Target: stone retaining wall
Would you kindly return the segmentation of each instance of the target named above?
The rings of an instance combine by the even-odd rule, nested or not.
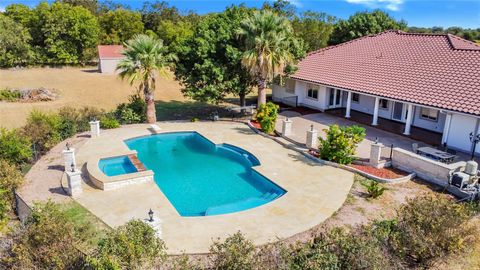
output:
[[[462,161],[450,164],[443,163],[427,158],[406,150],[399,148],[394,148],[392,155],[392,166],[401,170],[409,172],[415,172],[417,176],[428,181],[441,186],[447,186],[449,179],[450,175],[455,171],[465,167],[466,163]]]

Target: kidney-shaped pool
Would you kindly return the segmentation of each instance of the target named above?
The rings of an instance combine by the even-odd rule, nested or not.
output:
[[[136,150],[139,160],[150,170],[154,171],[154,178],[156,183],[181,216],[197,216],[216,215],[236,212],[256,207],[267,203],[283,195],[286,191],[256,171],[251,168],[260,164],[257,158],[243,149],[227,144],[216,145],[196,132],[172,132],[153,135],[126,140],[125,142],[130,149]]]

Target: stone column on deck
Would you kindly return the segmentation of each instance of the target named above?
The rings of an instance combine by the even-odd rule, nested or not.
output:
[[[292,123],[292,122],[288,117],[282,121],[282,136],[287,137],[291,135]]]
[[[90,126],[90,134],[92,138],[100,136],[100,121],[99,121],[95,119],[94,120],[89,122]]]
[[[311,125],[310,130],[307,130],[307,132],[306,137],[307,135],[306,141],[306,145],[308,149],[317,149],[318,145],[318,131],[314,129],[313,125]]]

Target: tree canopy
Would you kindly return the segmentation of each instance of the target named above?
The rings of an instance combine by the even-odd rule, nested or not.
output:
[[[179,61],[175,73],[177,79],[182,83],[183,87],[182,92],[186,95],[196,100],[217,103],[224,99],[226,95],[230,94],[239,95],[244,103],[244,96],[251,91],[252,82],[250,77],[246,71],[241,67],[241,44],[237,36],[236,32],[243,18],[250,15],[253,11],[243,6],[233,6],[228,8],[222,13],[209,15],[200,22],[195,29],[193,36],[185,40],[180,47],[178,53]]]
[[[245,45],[242,55],[241,65],[250,73],[253,80],[257,83],[258,91],[258,105],[266,104],[266,94],[265,89],[268,83],[272,82],[275,76],[281,75],[291,66],[295,64],[296,60],[303,57],[303,44],[295,35],[290,22],[284,17],[268,10],[256,11],[250,16],[244,19],[241,23],[238,33],[242,38]]]
[[[31,41],[31,37],[27,29],[26,29],[19,23],[1,14],[0,15],[0,29],[2,29],[0,32],[0,66],[8,66],[23,65],[29,62],[32,57],[32,54],[29,42]]]
[[[163,44],[162,40],[142,34],[143,35],[137,35],[126,43],[126,47],[123,54],[125,56],[116,67],[119,72],[119,76],[123,79],[127,79],[131,85],[138,84],[138,89],[142,91],[147,105],[147,120],[150,124],[156,122],[155,106],[154,101],[154,93],[156,86],[156,75],[159,74],[164,76],[168,76],[169,67],[173,66],[176,56],[169,53]]]
[[[337,44],[368,35],[376,34],[388,30],[406,30],[407,26],[406,22],[402,20],[398,21],[393,18],[388,14],[380,10],[376,10],[372,12],[358,12],[351,16],[346,20],[339,20],[335,27],[330,40],[331,44]]]
[[[132,11],[121,8],[114,10],[110,10],[103,14],[99,17],[99,21],[102,33],[101,34],[101,40],[100,38],[102,44],[121,44],[132,38],[134,35],[143,33],[144,27],[142,20],[141,13]]]
[[[328,46],[329,39],[333,32],[336,19],[328,14],[310,11],[302,12],[299,17],[295,17],[292,21],[293,28],[296,33],[305,43],[307,51],[312,51]]]

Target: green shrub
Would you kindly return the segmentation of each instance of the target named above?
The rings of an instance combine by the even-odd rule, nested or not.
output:
[[[12,235],[13,242],[8,251],[10,255],[0,259],[8,269],[79,269],[83,263],[83,255],[76,249],[75,245],[78,241],[75,236],[75,228],[60,209],[58,205],[50,202],[42,204],[37,204],[33,207],[31,215],[28,219],[24,227]]]
[[[100,118],[100,127],[103,129],[112,129],[120,127],[120,125],[115,116],[110,114],[106,114]]]
[[[11,213],[14,208],[14,201],[13,190],[20,186],[23,181],[23,176],[16,166],[10,163],[5,160],[0,159],[0,232],[3,232],[4,226],[8,220],[9,213]]]
[[[470,245],[475,240],[478,233],[475,228],[468,222],[471,216],[471,212],[466,205],[457,203],[453,200],[440,195],[429,195],[427,196],[420,196],[413,199],[409,199],[398,211],[397,215],[398,221],[390,238],[390,242],[396,254],[405,259],[410,265],[419,265],[423,267],[431,266],[438,259],[454,253],[460,253]]]
[[[0,129],[0,159],[3,159],[17,165],[20,165],[28,161],[32,158],[33,153],[31,147],[31,142],[28,137],[25,136],[16,129],[12,130]]]
[[[303,244],[292,248],[283,255],[289,266],[288,269],[362,269],[393,269],[388,259],[385,255],[381,244],[370,232],[367,227],[348,232],[341,228],[335,228],[316,236],[312,243]]]
[[[129,103],[123,103],[118,105],[115,111],[115,115],[118,120],[123,124],[127,124],[142,123],[146,121],[146,110],[147,106],[144,100],[138,95],[133,95],[129,97]]]
[[[369,196],[369,197],[374,199],[379,197],[383,194],[386,189],[386,188],[382,186],[377,182],[375,181],[370,180],[361,183],[366,189]]]
[[[248,240],[239,232],[229,237],[223,242],[215,242],[210,248],[214,269],[236,270],[253,269],[255,268],[256,264],[255,247],[252,242]]]
[[[21,93],[18,91],[7,89],[4,89],[0,90],[0,101],[4,101],[13,102],[19,100],[21,97]]]
[[[116,115],[118,120],[123,124],[128,124],[141,123],[141,116],[135,113],[132,109],[125,105],[126,106],[120,106],[117,108]]]
[[[128,108],[132,109],[134,113],[140,116],[140,122],[144,122],[146,121],[146,117],[147,105],[144,99],[142,99],[140,95],[133,95],[129,97],[129,103],[127,104]]]
[[[79,124],[80,124],[80,115],[78,111],[74,108],[70,107],[63,107],[59,110],[58,114],[61,120],[60,119],[61,122],[59,128],[60,135],[62,139],[64,139],[69,138],[73,136],[77,133]]]
[[[27,119],[27,123],[23,129],[25,135],[28,136],[35,147],[35,150],[42,154],[46,153],[50,149],[61,141],[62,137],[60,133],[62,122],[60,117],[58,114],[50,113],[46,113],[35,110],[33,110]]]
[[[87,106],[78,110],[79,115],[79,119],[77,123],[77,128],[78,132],[90,131],[90,126],[89,122],[93,120],[94,119],[100,119],[103,114],[105,113],[104,111],[94,107]]]
[[[271,102],[269,102],[265,104],[261,104],[258,109],[256,116],[257,121],[261,124],[262,131],[268,134],[272,134],[275,128],[275,125],[278,114],[279,106]]]
[[[125,225],[119,227],[108,233],[106,237],[100,241],[99,245],[94,254],[88,258],[89,265],[95,269],[144,269],[150,267],[154,262],[163,261],[166,257],[165,246],[162,240],[157,237],[154,230],[147,224],[140,220],[131,220]]]
[[[354,160],[354,156],[357,145],[365,138],[366,134],[364,128],[357,126],[344,126],[340,127],[337,125],[332,125],[327,129],[323,129],[326,133],[326,139],[319,138],[320,143],[319,148],[320,157],[323,159],[339,163],[340,164],[350,164]]]

